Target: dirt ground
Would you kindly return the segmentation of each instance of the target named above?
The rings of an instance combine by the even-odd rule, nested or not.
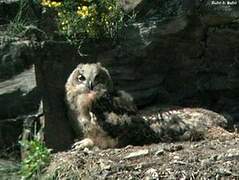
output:
[[[85,149],[84,151],[74,150],[55,154],[51,163],[47,170],[47,176],[54,177],[54,179],[123,179],[145,179],[149,180],[154,179],[239,179],[239,134],[228,132],[220,128],[215,128],[210,130],[208,137],[203,140],[195,142],[187,142],[165,143],[154,144],[146,146],[130,146],[120,149],[113,149],[101,150],[96,148],[92,150]]]

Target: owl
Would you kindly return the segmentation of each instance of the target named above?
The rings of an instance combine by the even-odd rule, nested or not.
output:
[[[124,91],[114,89],[112,80],[108,70],[99,63],[94,63],[90,64],[79,64],[70,75],[65,85],[66,98],[66,102],[68,109],[68,119],[71,121],[76,137],[79,141],[74,144],[73,147],[78,149],[82,149],[86,147],[90,147],[97,146],[101,148],[107,148],[122,147],[128,145],[141,145],[160,142],[161,141],[167,141],[200,139],[204,135],[205,129],[212,126],[221,125],[225,125],[227,121],[223,116],[208,110],[198,108],[168,109],[159,109],[148,112],[138,112],[131,96]]]
[[[136,110],[136,106],[134,105],[132,97],[124,91],[114,91],[112,80],[109,73],[107,69],[103,67],[100,63],[95,63],[93,64],[79,64],[73,71],[70,75],[65,85],[66,95],[66,101],[68,108],[68,117],[72,124],[76,137],[81,140],[75,144],[79,148],[87,146],[96,145],[102,148],[117,147],[119,142],[118,141],[117,134],[113,133],[117,128],[113,129],[112,125],[117,126],[118,121],[122,121],[121,116],[127,116],[131,114],[134,114]],[[106,118],[110,117],[110,116],[114,116],[113,120],[116,122],[107,122]]]

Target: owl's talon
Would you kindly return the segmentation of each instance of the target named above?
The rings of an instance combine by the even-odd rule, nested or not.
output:
[[[86,138],[82,140],[77,142],[72,145],[72,149],[77,150],[82,150],[86,148],[90,149],[94,146],[94,142],[89,138]]]

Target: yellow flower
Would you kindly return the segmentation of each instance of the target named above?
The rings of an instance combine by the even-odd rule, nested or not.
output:
[[[47,0],[42,0],[41,4],[44,6],[48,6],[49,5],[49,1]]]
[[[58,7],[62,5],[62,4],[63,3],[54,1],[51,3],[52,7]]]
[[[77,14],[83,18],[84,18],[89,15],[89,11],[87,6],[81,6],[83,7],[78,7]]]
[[[44,6],[49,7],[58,7],[62,5],[62,4],[63,3],[54,1],[46,0],[42,0],[41,4]]]
[[[54,7],[57,5],[57,2],[54,1],[50,4]]]
[[[82,6],[82,10],[85,11],[89,10],[88,9],[88,7],[86,6]]]
[[[112,6],[110,6],[109,5],[108,10],[112,10]]]

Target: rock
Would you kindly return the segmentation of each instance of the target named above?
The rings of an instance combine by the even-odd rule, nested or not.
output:
[[[206,167],[206,168],[211,166],[212,165],[212,161],[209,159],[205,159],[201,160],[201,165],[202,167]]]
[[[76,50],[72,46],[65,42],[51,42],[43,42],[39,48],[35,50],[36,56],[35,55],[36,64],[36,75],[37,85],[43,93],[43,102],[45,111],[46,121],[49,122],[45,124],[45,141],[49,148],[56,150],[64,150],[69,148],[73,143],[73,133],[71,128],[67,119],[66,109],[64,100],[65,94],[64,85],[68,77],[68,76],[75,67],[75,66],[81,62],[80,56],[77,56]],[[61,54],[64,50],[65,53]],[[56,139],[62,139],[60,141]],[[51,59],[54,61],[49,61]],[[61,55],[65,54],[65,56]]]
[[[159,176],[156,169],[152,168],[148,169],[145,173],[145,180],[158,180],[159,178]]]
[[[101,170],[110,170],[111,167],[111,165],[109,164],[110,162],[105,161],[102,159],[99,160],[99,162],[98,162],[100,165]],[[112,162],[111,162],[112,163]]]
[[[36,85],[35,78],[34,69],[33,67],[28,70],[24,71],[18,75],[6,81],[0,82],[0,124],[1,122],[0,131],[0,148],[6,148],[13,145],[16,146],[23,128],[23,123],[25,119],[28,115],[33,114],[37,112],[40,106],[41,95]]]
[[[3,41],[4,42],[0,42],[0,81],[4,80],[18,74],[24,70],[24,69],[28,68],[33,64],[34,54],[33,48],[31,43],[33,42],[29,41],[17,41],[11,42],[13,39],[9,37],[5,36],[0,36],[0,37]]]
[[[19,0],[4,0],[0,1],[0,25],[4,24],[9,23],[10,20],[14,20],[13,19],[16,15],[18,11],[19,5]]]
[[[220,176],[218,177],[223,176],[230,176],[232,173],[229,169],[221,168],[219,170],[218,168],[217,174]]]
[[[154,153],[156,154],[154,155],[159,156],[164,154],[164,150],[162,149],[160,149]]]
[[[219,159],[218,155],[213,155],[210,159],[210,160],[215,161],[217,161]]]
[[[19,137],[22,132],[23,128],[23,123],[28,116],[38,112],[40,105],[41,98],[41,94],[39,90],[36,86],[36,81],[35,70],[33,64],[34,55],[33,48],[30,41],[20,41],[13,38],[6,41],[3,40],[0,45],[0,110],[0,124],[1,122],[0,131],[0,148],[6,148],[11,146],[18,147],[17,145]]]
[[[0,119],[4,119],[17,117],[17,116],[36,111],[39,108],[40,102],[41,97],[38,88],[36,88],[35,75],[34,67],[29,68],[31,69],[26,70],[10,79],[5,81],[0,82]]]
[[[183,146],[181,145],[173,145],[168,148],[165,148],[164,150],[169,152],[173,152],[182,150],[183,148]]]
[[[133,152],[124,157],[124,159],[138,158],[139,157],[145,156],[149,154],[149,150],[147,149],[143,149],[145,150],[141,150],[134,152]]]
[[[226,152],[225,157],[227,159],[235,159],[239,160],[239,149],[230,149]]]

